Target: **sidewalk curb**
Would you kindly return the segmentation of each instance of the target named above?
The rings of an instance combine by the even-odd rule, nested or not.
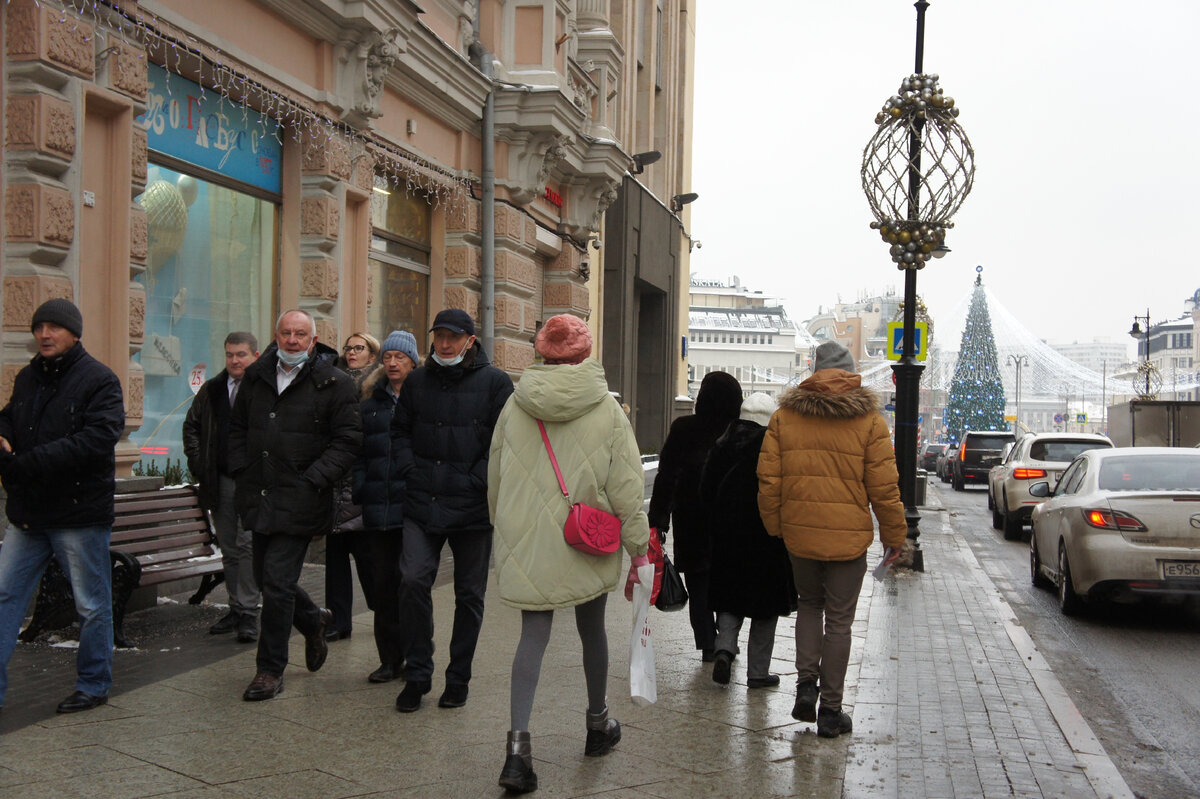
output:
[[[988,594],[1008,635],[1067,742],[1080,761],[1087,777],[1098,797],[1105,799],[1135,799],[1135,796],[1052,670],[1040,653],[1025,628],[1018,623],[1016,615],[995,584],[983,569],[971,548],[967,546],[963,548],[964,555],[969,557],[971,566],[992,589]],[[942,521],[943,530],[953,536],[953,530],[948,515]]]

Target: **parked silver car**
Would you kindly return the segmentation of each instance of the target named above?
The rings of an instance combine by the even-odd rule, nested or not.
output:
[[[1200,596],[1200,449],[1141,447],[1088,450],[1069,465],[1052,494],[1048,481],[1039,481],[1029,488],[1034,497],[1049,497],[1033,510],[1030,544],[1031,580],[1036,587],[1057,587],[1060,608],[1066,616],[1079,612],[1086,601],[1134,601],[1150,597]]]
[[[1045,480],[1053,487],[1074,458],[1084,451],[1099,448],[1112,448],[1112,442],[1103,435],[1080,433],[1040,433],[1024,436],[1010,449],[1002,462],[990,470],[988,483],[989,507],[992,511],[992,523],[994,528],[1003,530],[1005,540],[1016,540],[1022,536],[1023,526],[1029,519],[1033,509],[1041,500],[1029,495],[1029,487],[1039,480]]]

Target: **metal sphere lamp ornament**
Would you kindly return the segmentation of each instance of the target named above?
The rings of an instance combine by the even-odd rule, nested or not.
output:
[[[861,172],[862,186],[876,221],[870,224],[889,246],[889,253],[899,269],[920,269],[943,249],[947,230],[954,225],[950,221],[974,185],[974,152],[965,132],[957,121],[959,111],[952,97],[945,95],[938,83],[939,75],[919,73],[904,78],[897,94],[889,98],[875,118],[877,130],[865,148]]]

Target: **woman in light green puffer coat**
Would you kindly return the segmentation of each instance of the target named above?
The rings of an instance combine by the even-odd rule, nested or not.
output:
[[[620,739],[620,725],[608,716],[606,700],[608,653],[604,617],[607,595],[618,587],[621,576],[621,552],[597,556],[577,551],[565,542],[562,529],[570,506],[561,491],[536,422],[543,420],[572,502],[582,502],[614,514],[622,521],[621,542],[635,565],[645,564],[649,537],[648,522],[643,510],[644,480],[638,446],[626,416],[608,390],[602,365],[591,358],[591,335],[585,323],[572,315],[550,318],[539,332],[534,348],[546,362],[527,368],[500,416],[492,438],[488,472],[489,507],[495,530],[495,563],[501,600],[522,611],[522,635],[513,660],[511,697],[511,721],[505,765],[499,783],[511,792],[522,793],[536,789],[528,727],[543,654],[549,639],[554,610],[573,607],[580,636],[588,698],[586,755],[605,755]]]

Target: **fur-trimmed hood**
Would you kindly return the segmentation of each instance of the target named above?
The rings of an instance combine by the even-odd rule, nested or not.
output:
[[[798,385],[786,390],[780,398],[779,407],[804,415],[831,418],[853,418],[879,412],[879,400],[876,393],[862,387],[860,375],[837,369],[827,369],[818,371]]]

